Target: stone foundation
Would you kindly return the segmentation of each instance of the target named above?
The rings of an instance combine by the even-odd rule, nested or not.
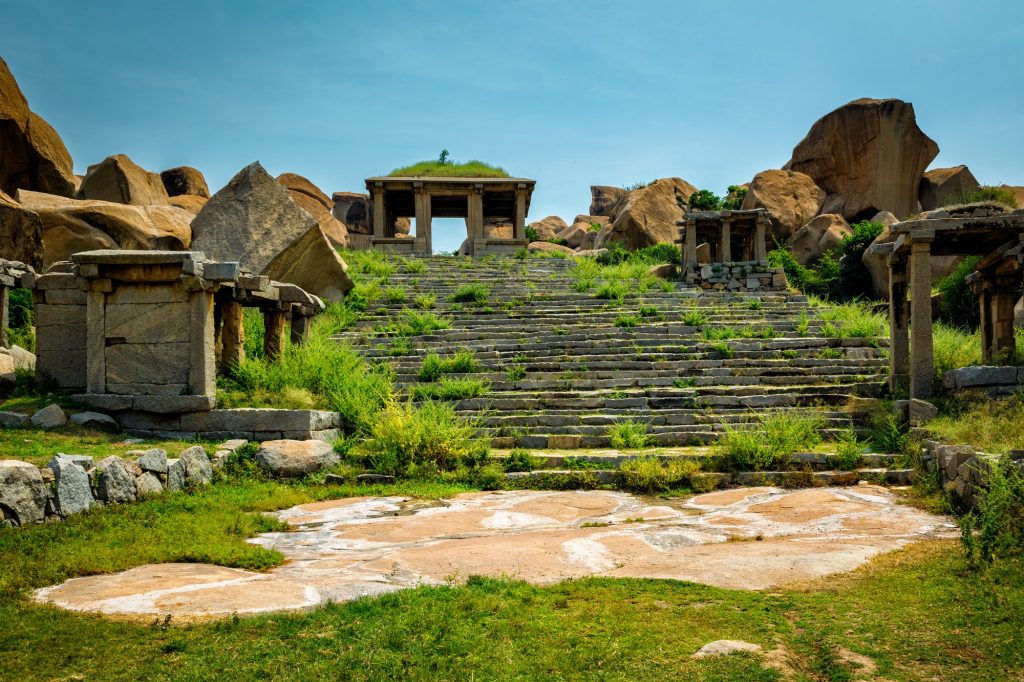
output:
[[[158,414],[151,411],[131,410],[114,413],[115,418],[122,429],[132,435],[173,440],[199,438],[205,440],[241,439],[261,442],[269,440],[321,440],[332,442],[340,436],[341,418],[339,413],[330,411],[241,408],[237,409],[218,409],[180,413]]]
[[[965,367],[945,372],[943,376],[943,387],[952,392],[969,391],[980,391],[992,396],[1005,396],[1014,394],[1024,388],[1024,367],[1010,366],[989,366],[984,365]]]
[[[688,284],[698,286],[706,290],[747,291],[785,291],[788,285],[783,268],[773,268],[765,261],[749,261],[744,262],[697,264],[691,264],[686,266],[683,272],[683,280]]]

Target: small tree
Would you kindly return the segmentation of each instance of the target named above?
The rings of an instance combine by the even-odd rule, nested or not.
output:
[[[722,199],[709,190],[700,190],[691,194],[689,201],[690,209],[702,211],[716,211],[722,209]]]
[[[450,155],[448,150],[446,148],[441,151],[438,161],[440,165],[446,165],[449,163],[449,159]]]

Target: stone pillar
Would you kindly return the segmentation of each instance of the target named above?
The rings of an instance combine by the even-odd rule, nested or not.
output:
[[[416,233],[416,242],[423,245],[422,251],[426,254],[430,254],[432,250],[431,221],[431,198],[429,193],[423,188],[422,183],[414,183],[414,198]]]
[[[105,337],[105,302],[106,294],[101,291],[87,291],[87,310],[86,314],[87,322],[86,373],[86,388],[88,394],[101,394],[106,392]]]
[[[754,236],[754,243],[753,247],[754,251],[754,259],[758,261],[767,261],[766,232],[766,223],[770,224],[768,220],[762,216],[759,215],[755,223]]]
[[[513,239],[526,241],[526,235],[525,231],[526,225],[526,188],[525,184],[519,184],[516,189],[515,204],[513,216]]]
[[[890,304],[889,311],[890,333],[890,389],[895,391],[899,388],[907,388],[909,381],[910,357],[909,334],[908,324],[909,320],[909,303],[907,299],[907,277],[906,262],[901,259],[895,259],[889,256],[889,296]]]
[[[284,310],[269,310],[264,312],[265,335],[264,336],[264,354],[267,360],[273,361],[278,359],[282,355],[284,348],[286,319]]]
[[[989,365],[992,361],[994,342],[993,309],[991,291],[991,283],[979,272],[970,283],[971,291],[978,297],[980,320],[979,331],[981,336],[982,356],[982,362]]]
[[[683,261],[685,266],[693,265],[697,265],[698,261],[697,254],[697,234],[696,221],[693,219],[687,219],[685,229],[685,244],[683,256]]]
[[[189,381],[189,389],[192,395],[216,396],[216,376],[214,346],[214,328],[213,317],[214,301],[213,292],[203,289],[191,293]]]
[[[933,236],[911,235],[910,276],[911,324],[912,337],[911,346],[910,398],[924,399],[932,396],[934,385],[934,360],[931,306],[931,256],[930,247]]]
[[[472,242],[476,240],[484,239],[483,202],[482,185],[478,184],[474,187],[468,198],[467,215],[468,238]]]
[[[0,347],[9,348],[10,344],[7,333],[7,328],[9,325],[9,287],[0,284]]]
[[[290,339],[292,344],[299,345],[305,341],[308,335],[310,320],[311,319],[296,308],[292,313],[290,333]]]
[[[221,306],[223,322],[222,333],[222,349],[220,365],[222,373],[229,373],[233,367],[239,366],[245,359],[244,309],[237,301],[225,301]]]
[[[722,220],[721,231],[721,235],[719,247],[719,261],[724,263],[732,261],[731,250],[731,220],[727,218]]]
[[[1016,300],[1012,293],[1017,283],[1012,275],[998,274],[995,279],[992,291],[992,360],[1001,364],[1008,364],[1013,358],[1015,351],[1014,316],[1014,307]]]
[[[386,222],[386,214],[384,196],[384,191],[382,186],[375,186],[373,189],[372,206],[373,210],[373,236],[377,238],[382,238],[386,236],[385,226]]]

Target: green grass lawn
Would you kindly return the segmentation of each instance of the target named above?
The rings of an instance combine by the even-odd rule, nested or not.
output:
[[[32,427],[0,428],[0,459],[19,459],[44,467],[56,453],[88,455],[98,459],[111,455],[123,456],[126,451],[143,450],[152,447],[166,448],[169,457],[175,457],[183,450],[196,445],[205,445],[209,454],[213,454],[212,444],[205,441],[162,441],[147,439],[140,443],[125,443],[130,437],[123,434],[113,434],[70,425],[61,428],[45,430]]]
[[[134,504],[100,509],[64,522],[0,531],[0,680],[86,679],[111,680],[145,679],[562,680],[784,680],[759,657],[745,655],[696,662],[689,656],[708,640],[737,638],[761,644],[790,667],[793,680],[916,679],[971,680],[1018,679],[1024,674],[1024,649],[1018,641],[1024,626],[1024,561],[1008,561],[981,573],[968,572],[959,547],[953,541],[922,544],[877,559],[855,573],[800,586],[757,593],[719,589],[675,581],[588,579],[541,587],[510,580],[471,579],[466,586],[420,588],[296,614],[263,616],[184,626],[122,622],[31,604],[28,591],[75,576],[115,571],[148,562],[201,561],[258,570],[279,564],[282,555],[244,542],[245,537],[279,527],[277,521],[254,513],[314,500],[365,494],[401,494],[435,498],[465,491],[463,486],[421,483],[382,487],[338,487],[232,480],[192,494],[172,494]],[[878,667],[875,678],[842,661],[844,649],[869,657]]]

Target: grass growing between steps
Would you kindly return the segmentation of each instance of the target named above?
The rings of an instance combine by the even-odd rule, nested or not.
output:
[[[203,558],[242,568],[261,569],[280,562],[279,555],[244,542],[245,537],[275,525],[245,513],[320,498],[320,493],[302,486],[250,483],[214,486],[206,492],[105,509],[61,524],[0,531],[0,554],[6,570],[0,576],[0,651],[5,679],[195,680],[322,679],[381,680],[489,679],[606,680],[776,680],[787,678],[808,680],[909,679],[1016,680],[1024,673],[1024,654],[1017,635],[1024,627],[1024,562],[1012,558],[983,573],[968,573],[961,551],[951,542],[919,544],[875,559],[854,573],[767,592],[734,591],[669,580],[581,579],[543,587],[512,580],[472,577],[463,585],[424,587],[320,608],[308,613],[270,615],[185,626],[139,625],[33,605],[24,591],[77,575],[118,570],[145,562]],[[699,660],[690,656],[706,642],[733,638],[760,644],[770,656],[738,655]],[[405,486],[372,490],[377,494],[449,495],[459,491],[455,486]],[[366,489],[322,488],[326,497],[368,493]],[[874,669],[867,672],[846,652],[855,652]]]
[[[812,414],[798,414],[777,412],[766,415],[755,428],[739,428],[726,424],[724,433],[717,446],[728,469],[739,471],[764,471],[785,469],[789,465],[791,456],[796,452],[810,450],[821,442],[819,431],[823,422],[819,416]]]

